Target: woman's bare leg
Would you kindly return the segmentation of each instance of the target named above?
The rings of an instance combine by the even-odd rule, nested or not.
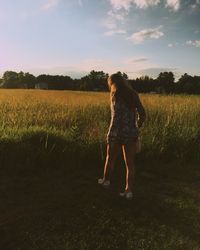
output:
[[[107,153],[106,160],[104,168],[104,175],[103,179],[106,180],[110,180],[111,176],[111,174],[114,168],[114,164],[117,156],[120,145],[118,143],[112,142],[107,144]]]
[[[128,192],[132,192],[133,190],[134,172],[135,172],[134,165],[134,160],[136,152],[136,141],[132,141],[122,146],[123,154],[126,167],[126,184],[125,191]]]

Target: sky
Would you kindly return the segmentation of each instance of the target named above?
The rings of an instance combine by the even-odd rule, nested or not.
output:
[[[68,75],[74,78],[78,78],[93,70],[102,70],[110,74],[119,71],[127,73],[130,79],[146,75],[156,78],[161,71],[173,71],[177,79],[184,73],[192,75],[200,75],[200,0],[33,0],[0,0],[0,76],[7,70],[30,72],[35,75],[44,74],[57,74]]]

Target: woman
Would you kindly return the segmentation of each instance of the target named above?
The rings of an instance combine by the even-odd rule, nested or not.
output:
[[[137,93],[129,86],[121,74],[116,74],[112,74],[108,79],[108,84],[110,92],[111,108],[111,120],[109,130],[106,137],[107,145],[107,155],[105,164],[104,169],[104,174],[103,178],[99,179],[98,183],[104,187],[110,187],[110,180],[119,148],[122,147],[124,159],[126,167],[126,184],[125,191],[119,195],[128,199],[132,199],[133,195],[133,188],[134,166],[134,157],[137,151],[138,140],[139,134],[139,129],[143,124],[145,120],[146,116],[144,108]],[[136,115],[139,114],[139,118],[136,124]]]

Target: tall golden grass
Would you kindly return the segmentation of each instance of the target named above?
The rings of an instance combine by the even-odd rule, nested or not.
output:
[[[79,133],[84,140],[96,140],[104,143],[110,119],[109,93],[61,91],[27,90],[0,90],[0,120],[1,136],[5,135],[7,130],[14,129],[16,134],[17,130],[28,129],[34,127],[41,127],[48,131],[52,130],[57,130],[64,134],[67,131],[71,129]],[[167,158],[171,154],[176,154],[180,157],[184,158],[184,154],[188,154],[188,157],[199,157],[200,118],[200,96],[159,95],[151,94],[141,94],[140,96],[147,113],[147,119],[145,124],[141,131],[143,147],[148,154],[164,154]]]

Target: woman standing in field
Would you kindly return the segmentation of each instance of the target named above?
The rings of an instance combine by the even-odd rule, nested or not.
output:
[[[139,134],[139,129],[143,124],[145,120],[146,116],[144,108],[137,93],[129,86],[123,77],[119,74],[111,74],[108,79],[108,84],[110,92],[111,108],[111,120],[109,129],[107,135],[106,139],[107,145],[107,153],[106,160],[104,168],[104,175],[102,179],[98,179],[98,183],[104,187],[109,187],[111,175],[114,168],[114,164],[120,147],[122,147],[123,154],[126,167],[126,184],[125,191],[119,195],[128,199],[132,199],[133,195],[133,188],[134,166],[134,158],[137,151]],[[139,118],[136,123],[136,115],[138,112]]]

